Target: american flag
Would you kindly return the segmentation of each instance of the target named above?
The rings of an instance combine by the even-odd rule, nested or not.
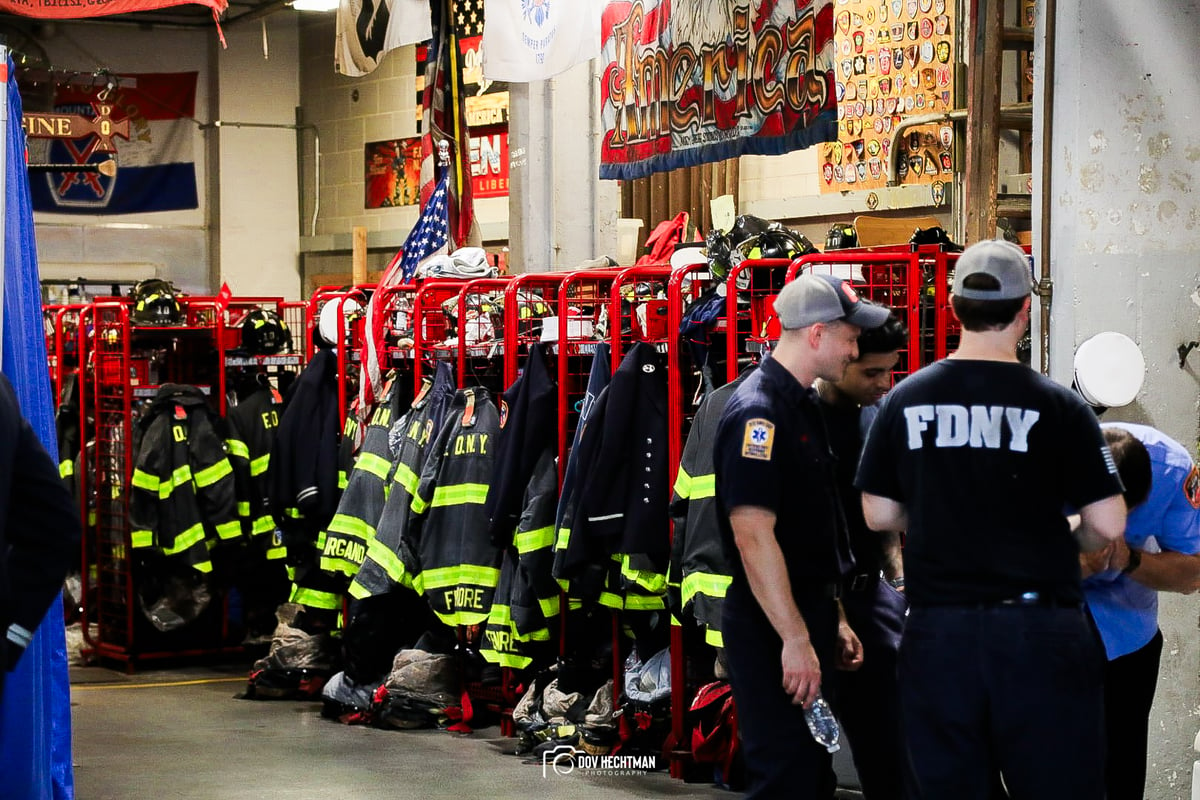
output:
[[[445,173],[438,182],[428,202],[424,206],[417,223],[408,236],[401,250],[388,266],[368,304],[366,328],[362,347],[358,402],[359,430],[365,431],[366,424],[376,399],[382,395],[383,382],[381,356],[383,352],[384,324],[386,313],[383,289],[410,282],[419,266],[433,256],[446,254],[448,250],[448,216],[447,198],[450,174],[449,168],[445,168]]]
[[[450,143],[451,159],[446,201],[449,220],[449,249],[482,244],[472,203],[468,134],[462,76],[462,61],[457,39],[458,34],[452,22],[450,0],[430,0],[433,35],[427,53],[423,106],[421,182],[421,201],[424,208],[435,190],[437,177],[438,143],[444,140]]]

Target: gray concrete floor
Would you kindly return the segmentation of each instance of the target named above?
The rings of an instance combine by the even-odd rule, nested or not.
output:
[[[511,754],[512,740],[501,738],[497,726],[465,735],[433,730],[397,731],[344,725],[321,718],[318,703],[289,701],[253,701],[234,699],[246,688],[244,666],[142,671],[132,676],[96,666],[71,668],[76,796],[81,800],[377,800],[409,798],[586,798],[598,800],[650,797],[692,797],[734,800],[739,796],[713,787],[671,779],[665,771],[635,776],[585,776],[577,774],[543,777],[541,764]]]

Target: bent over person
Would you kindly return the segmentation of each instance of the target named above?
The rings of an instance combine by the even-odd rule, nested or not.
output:
[[[888,318],[888,310],[860,299],[847,281],[805,274],[783,288],[774,305],[783,330],[777,347],[732,395],[722,415],[714,447],[715,483],[723,543],[733,572],[724,603],[722,629],[747,771],[748,798],[832,797],[831,755],[810,736],[803,711],[830,682],[824,682],[839,653],[857,653],[857,642],[840,645],[836,599],[842,577],[852,566],[845,520],[837,498],[833,459],[813,383],[818,377],[837,381],[857,353],[856,340],[862,328],[876,328]]]
[[[857,477],[868,526],[879,531],[905,530],[904,569],[910,609],[899,653],[900,714],[908,752],[909,796],[942,800],[987,799],[998,770],[1014,800],[1064,798],[1099,800],[1104,797],[1102,654],[1082,607],[1079,553],[1103,548],[1121,536],[1125,522],[1122,484],[1093,414],[1078,396],[1018,362],[1015,348],[1028,327],[1032,278],[1027,257],[1017,246],[998,240],[972,244],[957,261],[951,305],[963,328],[960,346],[949,358],[926,367],[901,382],[887,395],[868,435]],[[1063,515],[1066,506],[1079,510],[1072,518]]]
[[[5,633],[0,645],[4,668],[0,673],[0,693],[3,689],[4,674],[15,667],[62,585],[81,533],[78,510],[53,461],[20,411],[17,399],[7,379],[0,375],[0,628]]]

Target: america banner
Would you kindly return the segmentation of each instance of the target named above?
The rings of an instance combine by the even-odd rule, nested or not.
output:
[[[776,155],[837,139],[837,103],[834,80],[835,57],[833,0],[663,0],[609,0],[602,21],[602,63],[601,100],[604,129],[600,171],[601,179],[636,179],[657,172],[718,161],[745,154]]]
[[[57,88],[54,104],[55,112],[92,118],[99,106],[108,110],[114,122],[129,121],[129,139],[114,139],[116,154],[102,151],[99,138],[94,132],[77,139],[29,139],[30,162],[88,165],[115,158],[118,169],[112,177],[96,171],[31,173],[30,186],[34,211],[79,214],[123,214],[193,209],[199,207],[193,148],[196,127],[193,121],[197,80],[197,72],[179,73],[129,74],[113,76],[113,86],[67,83]]]

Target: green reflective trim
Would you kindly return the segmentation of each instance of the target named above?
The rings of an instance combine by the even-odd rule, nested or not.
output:
[[[550,633],[548,629],[543,627],[525,635],[517,634],[514,629],[513,636],[514,640],[518,642],[536,642],[549,641],[550,637]]]
[[[160,483],[159,479],[145,472],[139,468],[134,471],[132,478],[132,485],[137,488],[156,493],[159,491]]]
[[[339,490],[343,490],[347,487],[348,483],[348,477],[347,473],[343,470],[339,470],[338,475],[338,486]]]
[[[361,540],[364,544],[375,537],[375,528],[359,518],[339,513],[334,516],[328,527],[328,531]]]
[[[390,579],[399,584],[412,587],[412,581],[402,560],[392,549],[378,539],[372,539],[367,545],[367,558],[374,561],[383,569]]]
[[[97,524],[98,518],[97,512],[93,509],[90,509],[88,513],[88,524],[93,526]]]
[[[211,485],[232,474],[232,468],[227,458],[222,460],[196,473],[194,478],[197,488],[204,488]]]
[[[503,667],[507,667],[515,669],[523,669],[532,663],[532,658],[515,654],[510,652],[503,652],[487,649],[482,649],[479,654],[486,660],[497,664]]]
[[[164,500],[168,498],[176,487],[185,485],[192,481],[192,473],[189,465],[183,465],[173,471],[169,480],[157,482],[157,489],[160,499]]]
[[[286,548],[282,546],[270,548],[267,550],[265,556],[267,560],[275,560],[284,559],[286,556]]]
[[[488,489],[488,484],[472,483],[466,483],[454,485],[440,486],[435,488],[430,507],[442,507],[469,504],[483,504],[486,500]]]
[[[422,588],[426,591],[451,586],[465,585],[481,586],[493,589],[499,582],[500,570],[497,568],[466,564],[422,570],[419,576]]]
[[[461,625],[468,626],[481,624],[486,622],[487,618],[487,612],[474,612],[462,610],[457,610],[454,612],[445,612],[434,609],[435,615],[444,623],[452,627]]]
[[[681,623],[677,617],[672,613],[669,619],[670,625],[673,627],[682,627]]]
[[[245,501],[239,501],[237,504],[237,514],[241,517],[248,517],[250,514],[250,503]]]
[[[429,507],[429,503],[418,495],[414,495],[413,499],[410,505],[410,508],[413,513],[419,515],[423,514]]]
[[[293,585],[289,601],[313,608],[332,610],[340,608],[341,604],[341,599],[340,595],[301,587]]]
[[[567,549],[569,542],[572,529],[563,527],[557,530],[554,548],[557,551],[563,551]]]
[[[73,461],[69,460],[65,460],[60,463],[59,468],[60,477],[65,479],[74,475],[74,468]]]
[[[318,534],[315,547],[319,551],[323,551],[327,537],[327,533],[325,530],[321,530]]]
[[[723,637],[721,632],[711,628],[705,630],[705,639],[706,643],[719,648],[723,648]]]
[[[185,551],[191,547],[199,543],[204,541],[204,528],[202,523],[197,523],[176,536],[173,544],[169,547],[164,547],[163,550],[164,555],[174,555]]]
[[[571,611],[577,611],[582,609],[583,605],[582,600],[575,598],[568,598],[568,609]]]
[[[411,495],[415,495],[420,478],[409,466],[402,463],[396,463],[393,481],[399,484]]]
[[[560,599],[558,595],[551,598],[540,598],[538,602],[544,616],[548,618],[552,618],[558,615],[560,611]]]
[[[678,470],[676,481],[673,488],[674,493],[679,497],[683,499],[688,499],[690,495],[691,478],[681,465]]]
[[[552,546],[554,542],[554,527],[553,525],[525,532],[518,532],[514,538],[514,544],[519,554],[525,554]]]
[[[257,477],[265,473],[269,467],[270,456],[269,453],[251,460],[250,465],[251,477]]]
[[[241,521],[236,520],[218,524],[215,528],[220,539],[227,540],[239,537],[242,532]]]
[[[660,594],[666,591],[668,580],[667,575],[646,570],[635,570],[630,565],[629,555],[621,556],[621,572],[622,576],[653,594]]]
[[[361,600],[366,598],[372,596],[371,591],[356,581],[351,583],[350,587],[348,589],[348,594],[354,599]]]
[[[510,627],[512,622],[511,605],[494,602],[489,613],[489,617],[488,621],[489,627],[502,627],[506,628]]]
[[[210,573],[213,568],[211,561],[206,560],[204,561],[198,562],[191,565],[193,568],[202,573]]]
[[[697,476],[692,479],[691,492],[690,499],[701,499],[715,497],[715,474]]]
[[[225,442],[229,455],[237,456],[249,461],[250,456],[248,447],[243,441],[228,438]]]
[[[138,530],[133,530],[131,534],[131,543],[133,548],[152,547],[154,543],[154,537],[153,532],[149,530],[140,529]]]
[[[391,462],[373,453],[365,452],[360,455],[355,467],[356,470],[363,470],[377,477],[381,480],[386,480],[391,469]]]
[[[627,610],[654,610],[666,608],[664,599],[660,596],[633,594],[629,594],[625,596],[624,608]]]
[[[606,591],[602,591],[599,596],[598,601],[599,605],[615,610],[621,610],[623,606],[622,598],[618,595],[612,592]]]
[[[293,507],[285,508],[284,514],[287,516],[294,519],[301,519],[304,517],[298,509]]]
[[[681,587],[682,593],[682,601],[685,605],[691,601],[697,593],[714,598],[724,598],[732,579],[731,576],[699,572],[695,572],[684,577]]]
[[[274,519],[269,515],[263,515],[253,522],[251,533],[255,536],[272,532],[275,527]]]

